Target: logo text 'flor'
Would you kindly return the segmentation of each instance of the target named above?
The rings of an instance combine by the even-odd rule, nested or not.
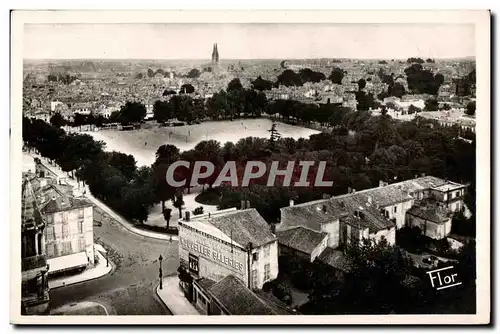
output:
[[[449,288],[455,286],[461,285],[463,283],[457,281],[457,274],[452,272],[453,266],[448,266],[450,267],[441,268],[433,270],[426,272],[429,276],[431,283],[432,287],[438,290]]]

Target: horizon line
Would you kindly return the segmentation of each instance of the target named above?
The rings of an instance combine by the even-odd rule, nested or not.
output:
[[[244,60],[313,60],[384,60],[406,60],[409,58],[420,58],[424,60],[428,59],[439,60],[445,60],[464,59],[477,58],[473,55],[471,56],[441,57],[421,56],[409,56],[401,58],[393,58],[389,57],[387,58],[345,57],[323,57],[289,58],[285,57],[275,58],[224,58],[219,61]],[[211,61],[211,58],[97,58],[89,57],[87,58],[23,58],[23,62],[25,60],[163,60],[167,61],[182,60],[194,60],[198,61],[203,60]]]

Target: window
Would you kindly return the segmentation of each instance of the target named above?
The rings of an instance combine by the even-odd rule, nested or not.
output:
[[[258,275],[257,270],[252,270],[252,288],[256,288],[258,285]]]
[[[256,252],[257,253],[253,253],[253,259],[254,263],[256,261],[258,261],[258,253]]]
[[[69,233],[69,226],[67,224],[63,224],[62,227],[62,238],[64,238],[68,237]]]
[[[270,277],[270,264],[265,264],[264,269],[264,281],[268,281]]]
[[[79,234],[83,234],[83,220],[79,220],[81,221],[78,221],[78,232]]]
[[[51,257],[56,255],[56,249],[54,244],[47,244],[46,248],[47,250],[47,254],[50,258]]]
[[[83,219],[84,217],[84,210],[85,209],[82,208],[78,209],[78,217],[79,219]]]
[[[460,191],[457,191],[455,197],[459,197],[460,195]]]
[[[85,239],[83,238],[82,238],[78,239],[79,252],[80,251],[84,251],[85,249]]]
[[[397,213],[397,206],[395,206],[394,209],[394,213]]]
[[[49,226],[46,231],[47,241],[55,240],[54,239],[54,228],[53,226]]]

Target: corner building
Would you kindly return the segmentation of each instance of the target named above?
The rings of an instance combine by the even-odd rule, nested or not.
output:
[[[278,277],[278,244],[276,236],[271,233],[269,226],[255,209],[238,210],[234,208],[191,217],[189,211],[179,223],[179,249],[180,265],[192,278],[195,283],[203,278],[214,282],[218,282],[231,275],[240,280],[248,288],[252,290],[262,289],[263,284]],[[182,286],[188,296],[192,297],[202,293],[199,285],[180,281]]]

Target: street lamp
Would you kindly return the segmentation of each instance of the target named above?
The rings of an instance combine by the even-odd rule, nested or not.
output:
[[[162,262],[163,258],[160,254],[159,259],[159,277],[160,283],[159,288],[161,291],[162,287]]]

